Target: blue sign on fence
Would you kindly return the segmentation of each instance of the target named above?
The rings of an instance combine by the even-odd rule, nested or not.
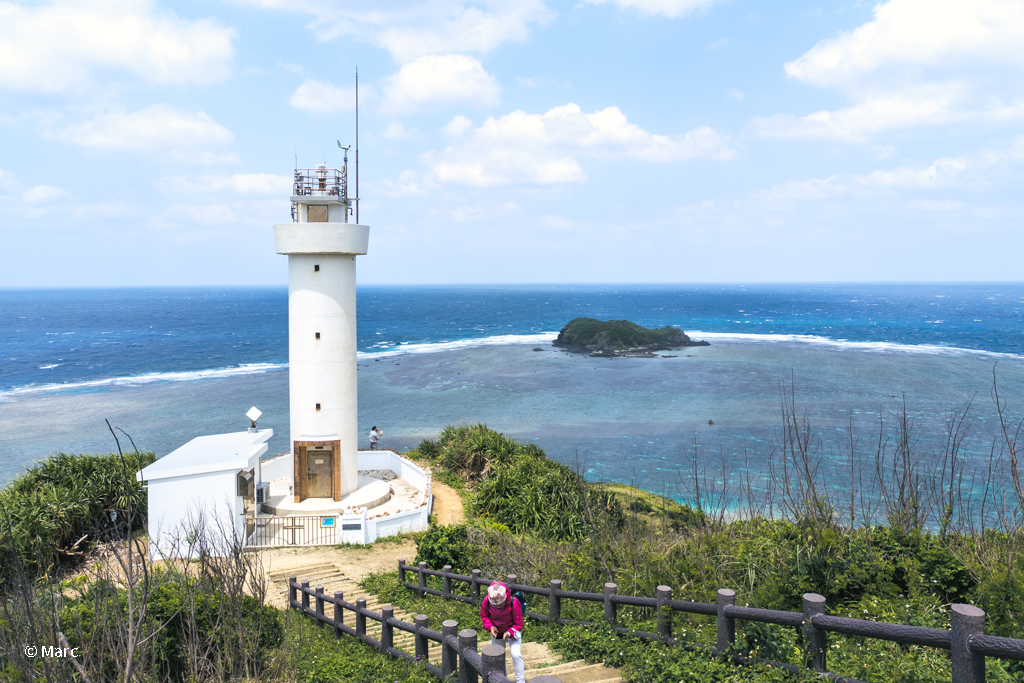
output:
[[[335,527],[335,517],[321,517],[321,528],[331,528]]]

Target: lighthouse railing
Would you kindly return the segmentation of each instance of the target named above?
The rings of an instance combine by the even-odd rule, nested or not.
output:
[[[343,201],[347,201],[347,169],[328,169],[324,168],[302,169],[296,168],[294,174],[292,196],[325,196],[338,198]]]

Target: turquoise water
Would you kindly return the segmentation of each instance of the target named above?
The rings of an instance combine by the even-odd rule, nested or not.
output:
[[[677,358],[597,359],[563,353],[549,346],[557,323],[538,313],[526,324],[528,307],[508,289],[509,307],[471,326],[497,295],[493,289],[434,289],[424,292],[361,291],[360,344],[360,430],[381,425],[386,445],[404,449],[436,434],[443,425],[476,420],[520,439],[535,441],[553,458],[580,468],[589,479],[619,481],[680,497],[680,475],[695,444],[706,467],[763,476],[774,436],[778,433],[780,386],[793,384],[798,408],[807,415],[821,441],[829,476],[839,482],[846,466],[847,421],[852,419],[859,443],[854,460],[872,467],[880,421],[887,435],[905,394],[917,435],[916,448],[929,464],[942,448],[944,412],[973,399],[972,428],[964,449],[973,467],[983,466],[999,433],[990,393],[994,367],[1012,415],[1024,416],[1024,358],[1020,354],[1019,287],[966,288],[959,299],[920,285],[902,299],[879,286],[873,292],[800,288],[792,293],[789,312],[781,315],[784,288],[755,294],[741,288],[705,295],[695,289],[640,288],[624,298],[613,290],[532,289],[523,295],[535,309],[554,298],[564,319],[575,308],[600,308],[600,317],[628,317],[652,325],[676,322],[706,338],[713,345],[666,353]],[[275,429],[271,453],[287,450],[287,369],[280,358],[282,313],[272,291],[220,290],[206,296],[202,315],[187,315],[189,296],[176,290],[159,320],[137,323],[146,306],[115,324],[68,329],[37,313],[34,342],[24,345],[38,367],[52,365],[37,355],[64,343],[56,359],[76,359],[63,384],[54,387],[46,370],[30,371],[26,361],[0,397],[0,480],[12,477],[31,461],[57,451],[109,451],[115,446],[103,418],[128,431],[140,447],[164,454],[197,435],[245,428],[244,412],[254,403],[265,413],[259,424]],[[712,298],[721,310],[692,325],[679,307],[657,315],[669,299]],[[77,356],[78,346],[45,337],[105,337],[120,329],[119,344],[102,343]],[[449,321],[426,320],[414,326],[416,304],[451,313]],[[248,313],[255,309],[253,330],[238,338]],[[747,316],[725,315],[739,296]],[[449,322],[453,319],[472,330],[460,338]],[[859,313],[852,311],[868,293],[875,298]],[[103,307],[103,293],[93,293],[90,306]],[[138,372],[133,372],[134,348],[140,348]],[[895,310],[916,311],[897,320]],[[634,304],[642,315],[628,314]]]

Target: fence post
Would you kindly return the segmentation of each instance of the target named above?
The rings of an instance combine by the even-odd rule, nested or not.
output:
[[[405,566],[406,559],[402,558],[398,560],[398,571],[400,583],[404,585],[406,579],[405,575],[406,571]]]
[[[735,643],[735,620],[726,616],[725,611],[726,606],[731,606],[735,605],[735,591],[728,589],[719,589],[717,592],[717,639],[716,648],[719,653],[723,653],[731,649]]]
[[[429,620],[428,616],[422,614],[418,614],[414,616],[415,629],[416,627],[415,638],[415,655],[418,660],[424,661],[428,661],[429,650],[429,646],[427,638],[421,631],[428,628]]]
[[[334,593],[334,613],[333,613],[335,628],[335,634],[337,637],[341,637],[342,631],[340,627],[344,622],[344,609],[341,604],[343,600],[343,592],[338,591]]]
[[[985,657],[971,652],[969,646],[970,638],[974,635],[984,633],[985,621],[985,612],[979,608],[971,605],[961,604],[954,604],[951,610],[951,648],[952,678],[953,683],[985,683]]]
[[[604,620],[608,623],[614,626],[616,622],[616,616],[617,608],[616,604],[612,602],[611,597],[617,594],[617,584],[613,583],[604,583]]]
[[[308,613],[310,610],[310,597],[308,592],[309,586],[309,581],[307,580],[302,582],[301,581],[302,597],[302,606],[303,612]]]
[[[297,590],[296,586],[297,582],[297,577],[292,575],[289,579],[289,607],[293,608],[297,606]]]
[[[513,584],[517,583],[518,578],[516,574],[507,574],[505,583],[509,588],[511,594]],[[523,608],[525,612],[525,604]],[[511,597],[511,595],[508,596]]]
[[[504,645],[488,644],[482,648],[481,653],[481,676],[483,683],[489,683],[491,673],[499,673],[503,678],[507,678],[506,665],[506,649]]]
[[[426,595],[425,587],[426,589],[426,562],[421,562],[417,564],[419,570],[418,574],[419,596],[422,600]]]
[[[324,585],[320,585],[316,587],[315,605],[316,611],[316,623],[318,628],[322,628],[324,623],[323,620],[325,614],[324,611]]]
[[[551,579],[550,584],[549,613],[549,623],[556,623],[560,620],[561,598],[558,593],[561,589],[562,581],[557,579]]]
[[[814,627],[812,621],[814,615],[826,613],[825,598],[818,594],[808,593],[803,595],[803,613],[804,629],[805,665],[820,673],[825,672],[826,668],[827,633]]]
[[[366,617],[363,612],[366,608],[367,598],[358,598],[356,601],[357,612],[356,610],[356,631],[358,637],[366,634]]]
[[[457,630],[457,622],[453,620],[445,620],[442,624],[442,654],[441,663],[442,681],[447,682],[452,674],[456,671],[457,659],[457,650],[449,643],[450,639],[456,636]]]
[[[482,580],[481,574],[483,573],[478,569],[472,569],[471,575],[473,580],[471,594],[475,605],[480,606],[480,587]]]
[[[450,575],[452,570],[452,565],[444,565],[443,570],[443,599],[447,601],[450,600],[451,594],[451,579]]]
[[[381,607],[382,619],[381,624],[382,628],[381,639],[381,649],[386,652],[388,649],[393,647],[393,626],[387,622],[394,617],[394,608],[391,604]]]
[[[460,631],[458,635],[459,645],[459,663],[458,667],[459,675],[459,683],[478,683],[478,678],[477,673],[469,663],[464,659],[464,654],[467,650],[475,653],[477,649],[477,632],[472,629],[465,629]]]
[[[672,637],[672,612],[666,605],[667,601],[672,599],[672,589],[668,586],[658,586],[656,590],[657,630],[662,639],[667,640]]]

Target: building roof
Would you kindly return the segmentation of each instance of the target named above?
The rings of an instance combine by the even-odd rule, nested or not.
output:
[[[139,481],[147,481],[230,470],[248,469],[253,458],[260,456],[268,450],[266,443],[273,435],[273,429],[263,429],[254,431],[247,431],[203,436],[197,437],[138,472],[137,477]]]

